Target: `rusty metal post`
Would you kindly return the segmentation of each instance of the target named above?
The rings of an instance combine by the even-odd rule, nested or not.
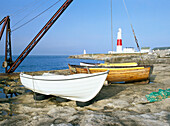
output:
[[[5,68],[6,73],[7,71],[11,66],[12,64],[12,57],[11,42],[11,32],[10,25],[10,21],[9,16],[7,20],[6,31],[6,37],[5,52],[5,60],[3,64],[3,65]]]
[[[12,64],[12,59],[11,44],[11,34],[10,23],[10,19],[9,16],[5,17],[0,21],[0,26],[3,22],[4,23],[0,32],[0,40],[1,40],[3,33],[5,29],[6,26],[6,35],[5,50],[5,61],[4,61],[2,66],[4,67],[6,72],[7,72],[8,68],[10,68]]]

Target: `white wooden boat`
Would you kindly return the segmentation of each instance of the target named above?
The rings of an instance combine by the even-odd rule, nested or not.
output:
[[[27,88],[33,91],[34,92],[47,95],[52,95],[57,96],[68,99],[82,102],[86,102],[92,99],[98,94],[102,87],[107,76],[109,71],[105,71],[107,72],[103,72],[91,74],[78,74],[70,75],[64,76],[66,75],[45,74],[40,76],[33,76],[22,73],[20,75],[21,83]]]
[[[92,63],[80,62],[80,66],[95,66],[100,64],[98,63]]]

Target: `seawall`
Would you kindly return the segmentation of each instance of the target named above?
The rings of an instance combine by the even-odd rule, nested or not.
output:
[[[136,62],[140,64],[140,63],[143,64],[158,64],[162,63],[166,64],[170,64],[170,50],[165,50],[163,51],[157,51],[150,53],[131,53],[123,54],[125,53],[121,54],[89,54],[75,55],[69,56],[69,58],[82,59],[89,59],[98,60],[102,60],[109,63],[113,63],[118,62],[116,63],[123,62]]]

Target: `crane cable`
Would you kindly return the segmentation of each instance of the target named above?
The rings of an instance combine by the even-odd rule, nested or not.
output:
[[[45,10],[43,11],[42,12],[31,19],[18,27],[11,31],[12,32],[13,32],[24,26],[32,21],[44,13],[50,9],[59,2],[62,0],[59,0]]]
[[[32,2],[31,2],[23,7],[23,8],[17,10],[8,16],[13,17],[14,17],[22,13],[28,8],[33,5],[35,5],[40,1],[36,0]]]
[[[128,18],[128,19],[130,23],[131,27],[135,40],[135,41],[137,45],[138,50],[140,51],[140,49],[137,38],[134,31],[133,26],[131,22],[130,18],[127,7],[124,0],[123,1],[124,5]]]
[[[111,1],[111,40],[112,50],[113,52],[113,22],[112,19],[113,21],[112,14],[113,16],[112,11],[112,0]]]
[[[13,28],[14,27],[22,21],[31,14],[33,14],[31,13],[37,10],[37,9],[41,7],[41,5],[45,4],[43,3],[42,2],[39,6],[39,7],[36,8],[31,10],[31,12],[30,12],[26,15],[20,20],[14,24],[11,28]],[[46,2],[48,1],[43,1]]]

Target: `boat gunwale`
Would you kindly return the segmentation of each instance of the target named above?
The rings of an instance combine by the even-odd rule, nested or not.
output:
[[[77,67],[80,68],[107,68],[105,69],[109,68],[107,69],[114,68],[131,68],[134,67],[132,68],[143,67],[145,68],[150,67],[154,67],[151,65],[144,65],[130,66],[102,66],[104,65],[100,66],[88,66],[74,65],[69,64],[67,65],[75,68]]]
[[[81,62],[82,63],[88,64],[91,65],[99,65],[101,63],[93,63]]]
[[[125,63],[93,63],[83,62],[79,62],[82,63],[90,65],[95,65],[103,66],[113,64],[137,64],[137,65],[134,65],[136,66],[138,66],[138,64],[136,62],[132,62],[128,63],[129,62]],[[132,65],[124,65],[126,66],[134,66]],[[120,67],[118,66],[120,65],[116,65],[116,67]],[[119,66],[123,66],[123,65],[122,65]],[[102,65],[100,65],[100,64],[101,64]],[[114,65],[113,66],[114,68]]]
[[[70,81],[70,80],[78,80],[79,79],[91,78],[91,77],[100,76],[105,74],[108,74],[109,73],[109,70],[107,70],[106,72],[96,73],[96,74],[94,73],[95,75],[89,75],[89,74],[87,74],[88,76],[85,77],[79,77],[79,78],[77,77],[76,78],[72,78],[72,79],[58,79],[58,80],[54,80],[54,79],[37,79],[37,78],[34,78],[35,76],[31,76],[30,74],[29,76],[31,76],[31,77],[26,77],[24,75],[28,75],[28,74],[24,74],[24,73],[22,73],[20,74],[20,77],[27,78],[27,79],[32,79],[32,80],[39,80],[39,81]],[[36,77],[41,77],[41,76],[36,76]],[[31,78],[31,77],[33,77]],[[55,75],[54,75],[55,76]]]

